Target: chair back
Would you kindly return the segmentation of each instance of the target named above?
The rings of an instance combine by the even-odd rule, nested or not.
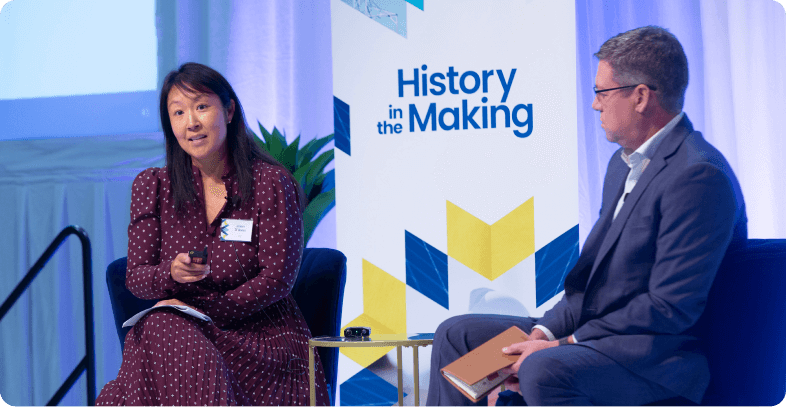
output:
[[[780,404],[786,393],[786,285],[786,239],[751,239],[739,247],[729,249],[719,269],[709,294],[704,314],[689,333],[701,338],[708,359],[710,374],[710,382],[701,404],[712,406],[745,405],[770,406]],[[523,405],[523,400],[517,392],[502,392],[496,405]],[[647,405],[687,406],[695,404],[680,396]]]
[[[709,295],[705,312],[696,327],[698,335],[702,337],[710,368],[710,383],[701,405],[775,405],[783,401],[786,390],[786,239],[751,239],[742,247],[730,250],[723,261]]]
[[[346,278],[346,257],[338,250],[323,248],[306,248],[303,252],[303,257],[300,270],[291,293],[298,305],[313,336],[338,336],[340,331],[343,297]],[[106,276],[114,318],[119,339],[122,347],[126,335],[131,328],[122,328],[123,322],[139,312],[154,305],[157,300],[143,300],[136,297],[125,287],[125,279],[128,259],[124,257],[116,260],[108,266]],[[335,400],[338,362],[338,348],[318,348],[330,394],[331,400]]]
[[[123,257],[114,261],[107,267],[106,278],[114,320],[121,346],[121,351],[124,347],[124,340],[131,327],[123,328],[122,324],[138,312],[151,307],[158,301],[156,300],[150,300],[140,299],[135,296],[126,288],[125,284],[127,265],[127,258]]]
[[[338,250],[323,248],[305,248],[299,273],[291,293],[298,305],[310,330],[313,337],[324,336],[340,336],[344,289],[346,280],[346,257]],[[335,401],[339,353],[337,348],[319,347],[318,351],[321,359],[330,396],[331,404]]]

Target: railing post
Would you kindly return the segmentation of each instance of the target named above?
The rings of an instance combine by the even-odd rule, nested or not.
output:
[[[86,362],[87,396],[87,403],[90,407],[95,405],[96,395],[95,349],[94,334],[94,321],[92,277],[92,267],[91,246],[89,238],[83,228],[79,228],[78,236],[82,244],[83,278],[83,290],[85,321]]]
[[[87,392],[87,404],[93,406],[96,398],[96,390],[94,326],[92,292],[92,269],[91,246],[87,232],[81,227],[74,225],[69,225],[60,232],[0,307],[0,321],[29,286],[41,270],[68,236],[74,234],[79,237],[82,249],[83,277],[83,298],[84,302],[86,355],[47,404],[58,404],[62,398],[76,381],[82,369],[86,370]]]

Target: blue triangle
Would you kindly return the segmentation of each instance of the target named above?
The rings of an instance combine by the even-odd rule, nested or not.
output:
[[[396,387],[382,379],[378,376],[367,369],[363,369],[346,381],[340,384],[340,404],[343,406],[390,406],[398,402],[398,392]]]

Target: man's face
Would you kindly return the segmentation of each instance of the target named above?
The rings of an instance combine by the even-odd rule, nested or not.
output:
[[[618,144],[627,149],[635,149],[639,137],[636,133],[634,124],[636,119],[635,102],[633,88],[597,93],[592,105],[593,109],[599,111],[602,128],[606,131],[607,140]],[[613,71],[611,65],[602,59],[598,65],[595,85],[598,90],[614,88],[631,84],[620,84],[613,79]]]

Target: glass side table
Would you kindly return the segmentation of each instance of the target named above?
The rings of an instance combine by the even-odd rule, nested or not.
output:
[[[367,338],[361,339],[325,336],[309,339],[309,380],[311,405],[314,406],[316,398],[314,364],[314,348],[319,347],[387,347],[392,346],[396,347],[397,353],[398,405],[403,406],[403,382],[402,359],[402,347],[413,347],[414,379],[414,400],[415,406],[419,406],[419,369],[418,346],[430,346],[433,342],[433,333],[419,334],[386,334],[372,335]]]

